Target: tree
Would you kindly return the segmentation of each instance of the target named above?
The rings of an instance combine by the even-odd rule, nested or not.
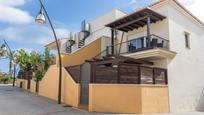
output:
[[[4,73],[0,73],[0,83],[2,83],[7,84],[12,82],[12,77],[8,74]]]
[[[52,55],[51,56],[50,51],[47,47],[44,51],[44,56],[43,54],[44,62],[44,72],[46,72],[48,70],[49,66],[55,63],[55,59],[54,55]]]
[[[45,73],[48,69],[51,64],[54,64],[54,59],[56,58],[52,55],[50,55],[50,51],[47,49],[46,48],[43,54],[42,54],[35,51],[30,51],[32,52],[28,53],[24,50],[20,49],[22,50],[17,51],[16,55],[15,53],[17,65],[18,63],[20,67],[20,72],[23,73],[30,71],[34,72],[36,81],[41,79],[44,75]]]
[[[18,63],[20,67],[21,70],[27,71],[31,70],[31,66],[30,57],[29,55],[25,50],[21,49],[20,51],[19,49],[15,55],[16,59],[16,63]]]
[[[1,45],[0,46],[0,57],[4,57],[5,56],[7,51],[6,52],[5,45],[3,44]]]

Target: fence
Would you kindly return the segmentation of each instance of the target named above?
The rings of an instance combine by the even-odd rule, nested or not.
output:
[[[108,66],[110,67],[103,65],[92,65],[92,71],[91,82],[94,83],[99,83],[104,84],[102,83],[109,84],[168,84],[167,75],[167,69],[157,68],[151,67],[141,66],[134,64],[128,64],[122,63],[124,64],[120,64],[113,66]]]

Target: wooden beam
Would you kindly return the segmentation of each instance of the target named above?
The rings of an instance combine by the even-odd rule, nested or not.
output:
[[[142,26],[146,25],[146,22],[143,22],[143,20],[141,20],[136,23],[139,24]],[[146,19],[145,18],[145,20],[146,20]]]
[[[143,16],[145,17],[141,17],[135,20],[133,20],[131,21],[116,27],[113,29],[119,29],[134,23],[144,19],[146,19],[147,16]]]

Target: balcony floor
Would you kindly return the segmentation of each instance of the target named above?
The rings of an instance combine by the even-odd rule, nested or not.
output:
[[[171,59],[178,53],[162,48],[153,48],[155,49],[151,49],[135,52],[123,54],[123,56],[130,57],[136,59],[146,59],[150,60],[165,59]]]

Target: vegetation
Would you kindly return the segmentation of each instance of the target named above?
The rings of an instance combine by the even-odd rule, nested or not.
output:
[[[45,73],[48,69],[50,65],[54,64],[55,60],[55,57],[52,55],[50,55],[50,51],[47,49],[45,49],[44,53],[40,53],[35,51],[28,52],[22,49],[11,53],[8,52],[3,43],[1,46],[0,44],[0,58],[5,57],[9,59],[10,59],[10,70],[14,66],[12,64],[16,63],[20,67],[19,74],[21,74],[17,76],[21,76],[26,77],[31,75],[32,77],[34,74],[34,78],[36,81],[40,81],[44,75]],[[11,74],[12,76],[11,71],[10,71],[10,76],[8,74],[0,74],[0,82],[7,83],[8,83],[12,80],[11,77],[10,78]],[[12,63],[13,62],[15,63]]]
[[[5,45],[3,44],[1,45],[0,46],[0,57],[3,57],[6,53]]]
[[[0,83],[7,84],[11,84],[13,80],[13,78],[7,74],[5,73],[0,73]]]
[[[34,74],[34,78],[36,81],[40,81],[51,64],[54,64],[54,56],[52,55],[50,55],[50,51],[47,49],[46,48],[43,54],[42,54],[35,51],[33,51],[29,53],[22,49],[16,52],[14,57],[16,58],[16,63],[20,66],[20,70],[21,72],[25,72],[32,71]]]

